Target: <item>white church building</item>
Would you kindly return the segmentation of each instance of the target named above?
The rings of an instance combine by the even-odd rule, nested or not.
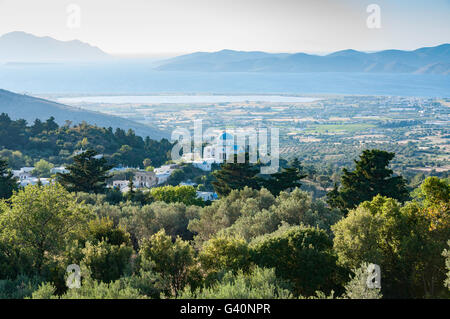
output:
[[[240,154],[244,152],[244,147],[236,144],[235,137],[231,133],[227,132],[220,132],[215,140],[212,144],[207,146],[203,148],[203,156],[197,153],[187,153],[182,155],[182,161],[188,163],[192,163],[196,167],[205,171],[211,171],[211,164],[219,164],[224,162],[228,158],[229,158],[235,154]]]

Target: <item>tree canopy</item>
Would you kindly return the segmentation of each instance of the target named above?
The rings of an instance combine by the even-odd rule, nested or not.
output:
[[[73,164],[67,166],[68,173],[59,173],[57,174],[59,182],[70,191],[93,193],[100,193],[104,192],[106,185],[106,181],[109,176],[109,171],[113,166],[108,165],[106,160],[103,156],[97,157],[98,153],[94,150],[91,149],[74,156],[73,160]]]
[[[360,156],[359,160],[355,160],[356,167],[354,171],[350,171],[345,168],[343,170],[343,174],[341,178],[341,188],[336,188],[328,194],[328,202],[331,206],[340,208],[345,211],[354,208],[359,204],[367,200],[371,200],[376,195],[388,196],[403,202],[409,198],[409,195],[404,178],[400,176],[393,176],[393,171],[387,167],[396,154],[374,149],[372,150],[364,150]]]

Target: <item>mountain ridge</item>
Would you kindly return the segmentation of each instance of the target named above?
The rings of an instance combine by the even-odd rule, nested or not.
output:
[[[368,53],[351,49],[338,51],[325,55],[316,55],[299,52],[295,53],[269,53],[261,51],[242,51],[224,50],[213,52],[197,52],[161,61],[156,69],[162,71],[246,72],[291,72],[295,73],[314,72],[350,72],[385,73],[450,74],[450,44],[447,43],[432,47],[424,47],[409,51],[397,50],[386,50]],[[440,67],[431,67],[436,64]]]
[[[51,62],[74,61],[94,61],[111,59],[112,57],[97,47],[91,45],[76,39],[67,41],[60,41],[48,36],[41,37],[21,31],[13,31],[0,36],[0,61],[5,62]]]
[[[134,130],[136,134],[144,137],[148,136],[153,139],[158,140],[162,138],[166,138],[170,135],[156,128],[126,119],[119,117],[107,114],[80,109],[44,99],[27,95],[18,94],[4,89],[0,89],[0,113],[7,113],[13,119],[24,119],[31,124],[37,118],[45,120],[53,116],[59,125],[63,125],[66,120],[70,120],[74,124],[78,124],[84,121],[97,126],[104,127],[120,128],[126,130],[130,129]]]

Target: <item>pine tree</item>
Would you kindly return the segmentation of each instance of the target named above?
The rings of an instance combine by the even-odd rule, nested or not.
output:
[[[0,199],[5,199],[10,198],[13,192],[18,190],[17,180],[13,176],[11,172],[8,168],[8,164],[6,160],[0,158]]]
[[[113,167],[109,165],[104,157],[96,158],[97,152],[93,150],[87,150],[73,157],[74,163],[67,167],[68,173],[57,173],[58,180],[68,191],[95,193],[100,193],[104,192],[106,184],[106,180],[108,177],[108,171]]]
[[[297,187],[300,188],[301,184],[299,181],[307,176],[301,173],[297,167],[301,167],[301,164],[296,167],[290,167],[282,169],[282,171],[273,174],[266,180],[262,180],[261,184],[271,192],[274,196],[278,196],[281,191],[292,189]]]
[[[361,203],[370,200],[378,194],[399,200],[401,202],[406,201],[409,197],[405,179],[400,176],[393,176],[393,171],[388,168],[389,162],[394,158],[395,154],[388,152],[374,149],[372,150],[366,150],[360,155],[360,159],[355,161],[356,167],[354,171],[349,171],[344,168],[341,180],[341,188],[337,191],[336,189],[327,194],[329,204],[345,211],[354,208]]]
[[[302,167],[301,163],[298,158],[294,158],[289,164],[289,167],[292,167],[298,169],[299,172],[303,172],[303,165]]]
[[[234,161],[228,161],[222,165],[220,170],[217,170],[212,173],[216,180],[212,184],[216,193],[220,196],[226,196],[233,190],[238,190],[242,189],[246,186],[255,189],[260,189],[260,184],[259,179],[256,175],[259,173],[259,169],[257,165],[250,164],[249,161],[248,153],[245,153],[245,163],[237,163],[237,155],[234,156]]]

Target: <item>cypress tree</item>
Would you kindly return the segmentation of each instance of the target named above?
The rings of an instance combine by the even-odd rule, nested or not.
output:
[[[8,170],[8,165],[7,160],[0,158],[0,199],[5,199],[10,198],[13,192],[18,190],[17,179],[13,177],[13,175],[9,169]]]

